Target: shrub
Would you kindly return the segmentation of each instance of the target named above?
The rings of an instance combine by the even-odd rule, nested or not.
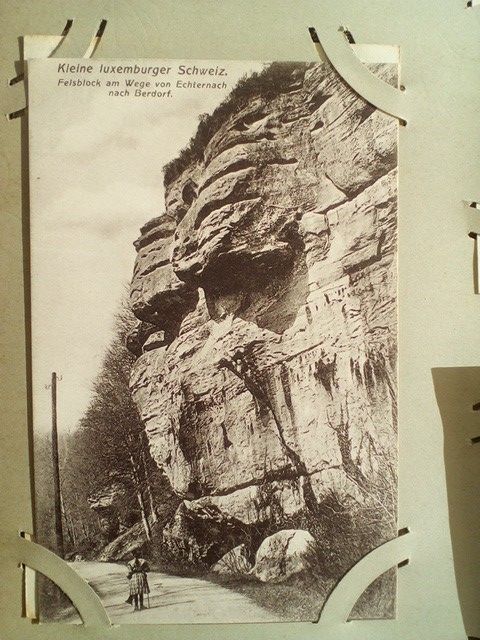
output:
[[[302,80],[306,71],[314,63],[274,62],[259,72],[255,72],[249,76],[243,76],[224,101],[210,114],[201,114],[196,132],[187,145],[176,158],[165,165],[164,170],[164,180],[165,184],[172,182],[184,171],[189,164],[202,159],[205,147],[215,132],[233,115],[243,108],[256,97],[260,98],[266,102],[279,94],[288,90],[292,84],[292,77],[296,72]]]

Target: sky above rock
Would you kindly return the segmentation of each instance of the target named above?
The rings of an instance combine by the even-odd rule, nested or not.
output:
[[[163,166],[178,154],[195,132],[199,114],[211,112],[244,74],[263,68],[262,62],[228,62],[227,89],[205,90],[196,89],[175,91],[171,99],[109,97],[108,90],[58,87],[57,61],[47,60],[32,64],[29,81],[30,101],[31,258],[34,430],[44,432],[51,428],[50,392],[47,388],[53,371],[63,378],[58,382],[58,422],[60,432],[74,428],[89,402],[91,385],[99,369],[103,353],[113,334],[114,316],[127,292],[135,257],[133,242],[138,236],[140,226],[163,211]]]

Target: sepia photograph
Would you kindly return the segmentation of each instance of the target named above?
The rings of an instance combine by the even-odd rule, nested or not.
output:
[[[29,66],[35,540],[59,555],[96,591],[113,623],[142,624],[318,621],[322,607],[338,583],[361,558],[397,534],[397,122],[359,97],[326,62],[290,62],[143,60],[48,60],[33,60]],[[396,569],[375,579],[354,606],[350,619],[394,619],[396,612]],[[75,607],[46,576],[38,576],[41,621],[78,623]],[[373,73],[396,87],[396,64],[369,64]]]

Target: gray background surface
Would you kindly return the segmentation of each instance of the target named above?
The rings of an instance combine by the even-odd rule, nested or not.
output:
[[[467,634],[480,636],[479,577],[480,546],[478,533],[480,444],[470,445],[470,439],[480,435],[480,413],[472,411],[472,405],[480,400],[478,320],[480,296],[474,294],[472,266],[473,242],[467,233],[480,230],[480,212],[464,203],[480,199],[478,115],[480,111],[478,72],[480,65],[480,6],[468,7],[465,0],[369,0],[288,1],[284,0],[139,0],[135,1],[5,0],[1,12],[1,58],[2,112],[7,114],[25,106],[24,84],[7,85],[20,69],[18,37],[25,34],[61,34],[67,19],[74,18],[74,25],[56,55],[63,57],[81,57],[103,17],[109,23],[94,57],[217,58],[315,60],[317,55],[306,28],[316,26],[328,56],[352,86],[371,101],[408,121],[400,130],[399,295],[399,369],[400,489],[399,528],[409,527],[410,532],[359,563],[337,589],[320,624],[133,627],[108,627],[91,598],[60,560],[19,537],[19,531],[33,531],[29,469],[25,320],[25,269],[23,232],[28,231],[25,180],[22,188],[22,128],[25,141],[25,118],[1,119],[2,148],[0,153],[3,199],[1,222],[2,376],[1,489],[1,555],[0,625],[2,638],[246,638],[355,638],[459,640]],[[35,625],[21,617],[21,561],[45,570],[71,594],[85,618],[86,627]],[[407,557],[410,563],[400,569],[397,620],[344,622],[350,606],[372,578]],[[338,27],[347,25],[358,42],[400,45],[403,92],[388,91],[368,75],[348,49]],[[457,576],[454,571],[451,531]],[[460,584],[460,603],[455,578]]]

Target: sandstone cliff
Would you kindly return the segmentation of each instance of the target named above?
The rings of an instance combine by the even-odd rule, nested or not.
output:
[[[385,485],[385,505],[393,532],[394,523],[396,435],[396,217],[397,211],[396,124],[358,97],[324,64],[274,64],[263,77],[247,80],[213,116],[186,152],[165,168],[165,213],[147,224],[135,244],[138,252],[131,288],[131,305],[140,322],[128,345],[138,356],[131,378],[132,393],[145,425],[152,454],[189,512],[212,510],[218,515],[247,525],[271,518],[273,506],[287,517],[316,508],[333,492],[341,501],[361,504],[379,477]],[[391,82],[394,70],[385,66],[375,71]]]

